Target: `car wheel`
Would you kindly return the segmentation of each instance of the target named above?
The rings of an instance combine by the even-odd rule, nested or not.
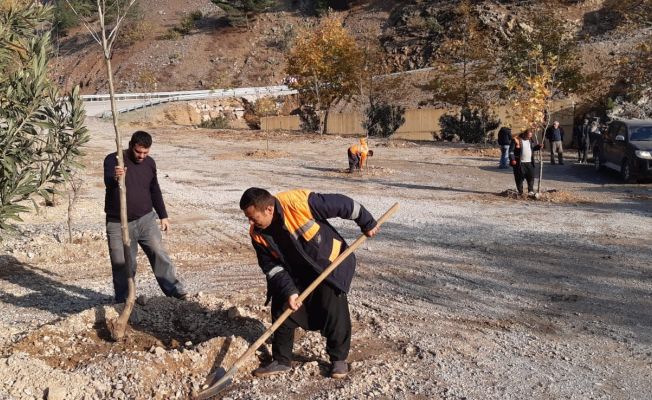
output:
[[[622,179],[625,183],[629,183],[632,182],[631,169],[629,161],[626,159],[622,161],[620,173]]]

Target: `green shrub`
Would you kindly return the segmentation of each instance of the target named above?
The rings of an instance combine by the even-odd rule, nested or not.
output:
[[[466,143],[480,143],[486,141],[487,137],[487,132],[494,130],[500,125],[500,120],[489,114],[478,109],[465,108],[461,110],[461,115],[455,115],[445,114],[440,117],[441,136],[445,140],[452,140],[455,136]]]
[[[217,116],[219,117],[212,118],[208,120],[203,121],[200,123],[200,127],[204,128],[215,129],[228,129],[229,127],[229,122],[227,117],[223,116]]]
[[[397,105],[392,105],[385,103],[372,103],[365,111],[366,117],[367,119],[363,122],[363,126],[367,131],[369,136],[388,137],[392,135],[405,121],[405,108]]]
[[[182,35],[175,28],[171,28],[162,35],[161,38],[163,40],[175,40],[179,39]]]

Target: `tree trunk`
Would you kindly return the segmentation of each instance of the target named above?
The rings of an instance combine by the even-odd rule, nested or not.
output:
[[[126,174],[123,174],[119,180],[120,206],[120,213],[121,229],[125,262],[125,267],[129,273],[128,284],[128,293],[125,305],[119,317],[115,320],[108,321],[107,325],[114,340],[121,340],[124,336],[129,318],[133,308],[135,300],[134,265],[134,261],[131,256],[127,213],[126,190],[125,180]],[[115,133],[118,165],[124,168],[124,154],[121,143],[121,138],[118,130],[117,111],[114,94],[115,95],[110,55],[105,52],[105,60],[107,68],[113,123]]]
[[[321,133],[322,135],[327,133],[328,125],[328,119],[330,110],[329,108],[324,111],[324,115],[322,124],[323,124],[321,131]]]

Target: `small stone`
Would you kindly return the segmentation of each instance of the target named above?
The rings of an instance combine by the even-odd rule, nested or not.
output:
[[[227,313],[227,317],[230,319],[234,319],[240,317],[242,317],[243,313],[243,311],[241,308],[234,306],[230,308]]]
[[[193,342],[192,341],[188,341],[183,344],[187,347],[191,347],[193,344]]]
[[[166,350],[159,346],[158,346],[154,349],[154,353],[158,356],[162,356],[166,354]]]
[[[145,295],[141,295],[137,297],[136,302],[137,303],[142,306],[144,306],[149,302],[149,298]]]
[[[51,384],[47,389],[47,395],[46,399],[49,400],[62,400],[66,397],[66,393],[65,389],[57,385],[53,384]]]

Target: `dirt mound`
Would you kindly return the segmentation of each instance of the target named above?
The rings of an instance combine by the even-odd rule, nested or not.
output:
[[[468,147],[463,148],[449,148],[443,150],[445,154],[452,155],[457,155],[467,157],[477,157],[500,158],[501,152],[499,148],[486,148]]]
[[[288,158],[290,156],[287,152],[276,150],[260,150],[251,150],[243,152],[230,152],[218,154],[213,156],[213,160],[243,160],[252,159],[256,160],[269,159]]]
[[[148,399],[187,398],[200,389],[208,373],[217,366],[230,366],[266,328],[257,318],[247,317],[252,313],[219,301],[196,298],[192,301],[179,301],[175,299],[159,297],[137,303],[130,321],[130,327],[123,342],[111,342],[105,319],[116,317],[119,309],[112,306],[100,306],[80,313],[52,325],[46,325],[32,332],[14,345],[9,358],[0,367],[0,375],[17,378],[0,384],[0,391],[21,398],[36,388],[44,392],[31,394],[40,398],[46,390],[63,390],[68,398],[111,398]],[[246,374],[259,364],[253,356],[238,372]]]
[[[409,141],[399,140],[388,140],[384,142],[380,142],[376,144],[376,147],[401,148],[409,148],[416,147],[420,146],[417,143]]]
[[[245,154],[246,157],[249,157],[259,159],[282,158],[289,157],[289,153],[283,151],[273,150],[255,150],[253,151],[247,151]]]
[[[578,204],[585,204],[590,202],[587,198],[572,192],[566,191],[562,191],[554,189],[542,192],[533,196],[529,196],[526,194],[520,194],[516,191],[512,189],[509,189],[497,194],[498,196],[513,199],[517,199],[539,201],[543,201],[553,203]]]

